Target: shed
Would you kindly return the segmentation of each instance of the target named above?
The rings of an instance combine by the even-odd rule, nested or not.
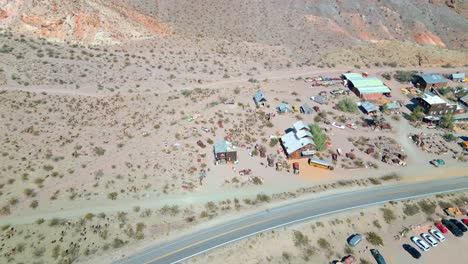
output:
[[[259,106],[265,106],[267,100],[265,95],[262,90],[258,90],[254,96],[253,99],[256,105]]]
[[[214,150],[214,153],[216,164],[236,163],[237,161],[237,149],[231,142],[223,140],[217,143],[213,146]]]
[[[394,102],[387,103],[385,104],[387,109],[390,110],[398,110],[401,106],[401,104],[397,101],[392,101]]]
[[[377,110],[376,106],[371,103],[367,101],[361,104],[361,108],[363,109],[364,113],[369,114],[376,113],[377,111]]]
[[[463,73],[454,73],[450,75],[450,79],[454,81],[460,82],[464,81],[465,77],[465,74]]]
[[[459,102],[467,107],[468,107],[468,95],[466,95],[464,96],[460,98],[459,97]]]
[[[301,113],[306,114],[312,114],[314,112],[313,108],[309,105],[310,104],[304,103],[300,108]]]
[[[288,104],[286,103],[282,103],[277,107],[277,111],[280,113],[285,113],[292,112],[292,107]]]

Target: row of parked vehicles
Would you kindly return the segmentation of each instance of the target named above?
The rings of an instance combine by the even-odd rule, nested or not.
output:
[[[446,240],[445,236],[443,234],[450,232],[457,237],[462,237],[464,233],[468,231],[468,219],[462,219],[462,223],[456,219],[444,219],[440,222],[435,223],[435,225],[440,231],[434,229],[430,229],[427,231],[431,234],[424,233],[420,234],[420,237],[415,236],[411,237],[411,241],[422,251],[429,251],[431,247],[435,247]],[[408,244],[404,244],[403,247],[412,257],[418,259],[421,257],[421,253],[415,248]]]

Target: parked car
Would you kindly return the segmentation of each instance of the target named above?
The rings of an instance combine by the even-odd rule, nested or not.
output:
[[[362,240],[362,236],[359,234],[354,234],[350,236],[347,241],[349,245],[353,247],[360,243]]]
[[[313,108],[316,112],[320,112],[320,108],[318,106],[314,106]]]
[[[385,260],[378,250],[376,249],[371,249],[370,251],[373,256],[378,264],[386,264]]]
[[[441,242],[445,241],[445,237],[438,231],[433,229],[429,229],[429,233],[433,236],[438,240]]]
[[[462,222],[466,225],[468,226],[468,219],[462,219]]]
[[[468,231],[468,230],[465,225],[456,219],[450,219],[450,221],[458,227],[463,233]]]
[[[421,253],[413,247],[412,246],[408,244],[404,244],[403,247],[413,258],[418,259],[421,257]]]
[[[442,224],[451,232],[457,237],[462,237],[463,235],[463,233],[455,224],[448,220],[444,219],[443,221],[442,219]]]
[[[431,160],[430,163],[431,164],[436,167],[442,166],[445,165],[445,161],[441,159],[433,159],[435,160]]]
[[[437,240],[433,237],[430,235],[425,233],[421,233],[420,236],[433,247],[436,247],[438,244]]]
[[[414,236],[412,236],[411,239],[412,242],[418,247],[422,250],[424,251],[428,251],[430,248],[428,244],[418,237]]]
[[[447,228],[441,223],[435,223],[435,225],[441,232],[445,234],[446,233],[448,232]]]

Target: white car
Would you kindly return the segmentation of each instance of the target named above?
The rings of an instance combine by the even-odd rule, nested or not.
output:
[[[430,244],[430,245],[434,247],[438,245],[438,243],[436,239],[430,235],[425,233],[421,233],[421,237]]]
[[[429,229],[429,233],[433,236],[438,240],[441,242],[445,241],[445,237],[442,234],[442,233],[438,231],[433,229]]]
[[[414,236],[412,237],[411,238],[412,242],[418,247],[422,250],[424,251],[428,251],[430,248],[428,244],[418,237]]]

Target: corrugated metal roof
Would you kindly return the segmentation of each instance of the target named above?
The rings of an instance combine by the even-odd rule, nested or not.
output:
[[[290,105],[286,103],[281,103],[277,108],[279,112],[283,112],[292,111],[292,109]]]
[[[367,102],[363,102],[361,105],[366,112],[367,113],[373,112],[378,110],[377,109],[372,103],[366,101]]]
[[[304,137],[306,138],[298,138],[294,130],[289,132],[281,137],[281,141],[288,155],[296,151],[305,146],[310,145],[315,146],[315,145],[314,141],[310,138]]]
[[[214,149],[215,153],[219,153],[230,152],[236,151],[236,148],[231,142],[227,141],[222,141],[220,142],[219,142],[214,145]]]
[[[260,103],[262,100],[266,100],[266,98],[264,94],[261,90],[258,90],[254,96],[254,99],[256,103]]]
[[[313,108],[309,105],[306,103],[304,103],[301,107],[303,113],[310,114],[314,112]]]
[[[349,80],[349,79],[354,78],[361,78],[363,77],[361,73],[347,73],[342,75],[346,77],[345,78]]]
[[[465,74],[463,73],[454,73],[453,75],[452,73],[452,78],[455,79],[463,79],[465,78]]]
[[[295,131],[299,131],[303,129],[310,130],[310,129],[302,120],[298,120],[300,121],[295,122],[293,126],[295,130]]]
[[[394,101],[390,103],[388,103],[386,104],[387,108],[387,109],[391,110],[395,109],[399,109],[401,106],[399,102],[398,101]]]
[[[417,76],[421,77],[427,84],[429,84],[444,83],[448,81],[445,78],[439,74],[421,74]]]
[[[390,93],[391,91],[387,86],[383,85],[379,86],[375,86],[363,87],[357,88],[360,93],[361,94],[365,94],[382,93]]]

